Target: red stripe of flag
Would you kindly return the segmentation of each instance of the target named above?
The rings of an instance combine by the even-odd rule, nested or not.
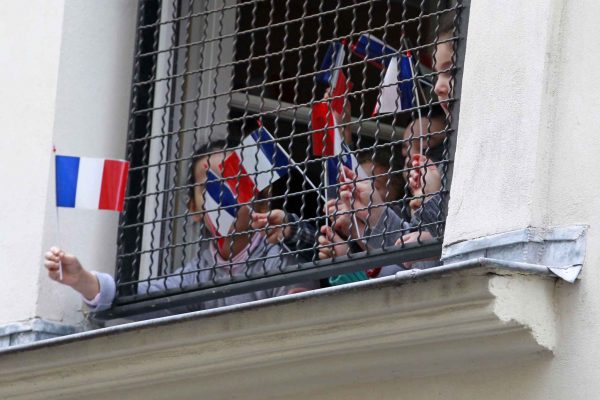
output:
[[[329,156],[334,155],[334,138],[335,132],[332,128],[334,125],[334,121],[333,114],[326,102],[313,103],[311,114],[311,125],[314,132],[312,136],[313,154],[316,156]],[[324,142],[325,133],[327,136]]]
[[[348,81],[344,73],[340,70],[337,75],[337,79],[334,83],[334,87],[332,91],[332,95],[333,99],[331,102],[331,106],[333,110],[342,115],[344,111],[344,104],[346,95],[348,91],[352,89],[352,83]]]
[[[230,178],[225,181],[234,194],[237,195],[238,202],[244,203],[250,201],[254,195],[255,189],[255,185],[252,179],[248,176],[246,171],[242,164],[238,154],[236,152],[232,152],[224,161],[222,167],[222,174],[224,178]],[[238,176],[241,174],[247,176]]]
[[[104,166],[102,180],[99,203],[99,209],[106,210],[123,211],[125,192],[129,167],[129,162],[117,160],[104,160]]]

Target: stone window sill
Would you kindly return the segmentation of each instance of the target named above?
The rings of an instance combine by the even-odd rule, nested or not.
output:
[[[427,376],[473,369],[494,367],[551,354],[555,341],[553,296],[556,279],[549,277],[482,268],[401,282],[392,277],[236,306],[116,326],[6,349],[0,352],[0,398],[46,399],[51,397],[96,399],[115,398],[167,398],[175,393],[201,393],[203,398],[231,398],[243,392],[246,399],[277,397],[353,383]]]

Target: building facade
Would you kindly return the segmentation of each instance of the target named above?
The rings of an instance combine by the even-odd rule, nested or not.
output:
[[[120,159],[127,151],[131,99],[139,9],[134,1],[100,2],[59,0],[51,2],[6,2],[1,18],[0,52],[3,56],[1,135],[3,197],[0,234],[0,258],[5,262],[0,317],[0,393],[3,398],[167,398],[286,398],[352,399],[375,398],[463,399],[468,398],[584,399],[596,397],[600,295],[596,275],[598,225],[595,160],[600,144],[594,135],[595,37],[600,6],[593,1],[459,2],[468,30],[462,30],[464,58],[459,67],[460,103],[450,192],[442,249],[443,266],[248,303],[129,323],[113,319],[102,329],[90,329],[81,297],[48,279],[40,257],[54,243],[61,242],[93,269],[114,274],[120,222],[116,214],[55,211],[52,146],[59,152]],[[225,29],[239,17],[226,14],[216,24]],[[206,6],[219,8],[231,3],[215,1]],[[239,98],[242,110],[253,106]]]

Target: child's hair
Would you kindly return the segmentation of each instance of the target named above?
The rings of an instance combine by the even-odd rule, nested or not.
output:
[[[197,162],[204,157],[216,152],[220,151],[224,151],[226,145],[225,141],[213,141],[215,142],[210,142],[199,147],[195,150],[191,158],[190,171],[188,177],[188,202],[192,202],[194,198],[194,188],[196,184],[195,174],[194,173]]]
[[[356,155],[358,163],[362,164],[366,162],[371,162],[375,165],[383,168],[389,172],[388,176],[390,188],[395,188],[399,191],[393,200],[402,197],[404,182],[401,172],[403,168],[403,160],[400,149],[400,145],[392,144],[380,144],[381,147],[377,147],[373,149],[367,149],[359,150]]]
[[[439,41],[446,40],[455,36],[456,32],[456,17],[457,15],[456,10],[452,10],[447,13],[442,15],[439,19],[439,23],[437,39]]]
[[[439,104],[433,104],[430,109],[428,108],[422,110],[422,117],[429,118],[432,122],[435,120],[439,120],[445,128],[446,122],[446,115],[442,108]],[[424,155],[430,159],[435,162],[440,162],[443,158],[443,154],[444,148],[443,143],[437,146],[433,147],[427,146],[424,150]],[[439,135],[445,135],[445,133],[441,133]],[[415,119],[419,117],[417,116]]]

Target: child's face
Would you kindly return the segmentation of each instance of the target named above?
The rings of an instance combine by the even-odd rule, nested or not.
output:
[[[451,42],[445,42],[437,45],[435,56],[435,71],[439,73],[435,86],[435,92],[441,102],[442,101],[448,100],[451,95],[451,91],[450,82],[452,75],[451,71],[439,72],[449,69],[453,66],[452,60],[454,52],[453,51],[453,47]],[[448,116],[449,113],[449,106],[447,102],[440,104]]]
[[[388,186],[388,177],[389,169],[386,167],[370,161],[366,161],[361,164],[361,166],[369,176],[377,176],[372,183],[375,190],[383,201],[391,201],[396,199],[400,188],[394,187],[395,182],[393,179]]]

